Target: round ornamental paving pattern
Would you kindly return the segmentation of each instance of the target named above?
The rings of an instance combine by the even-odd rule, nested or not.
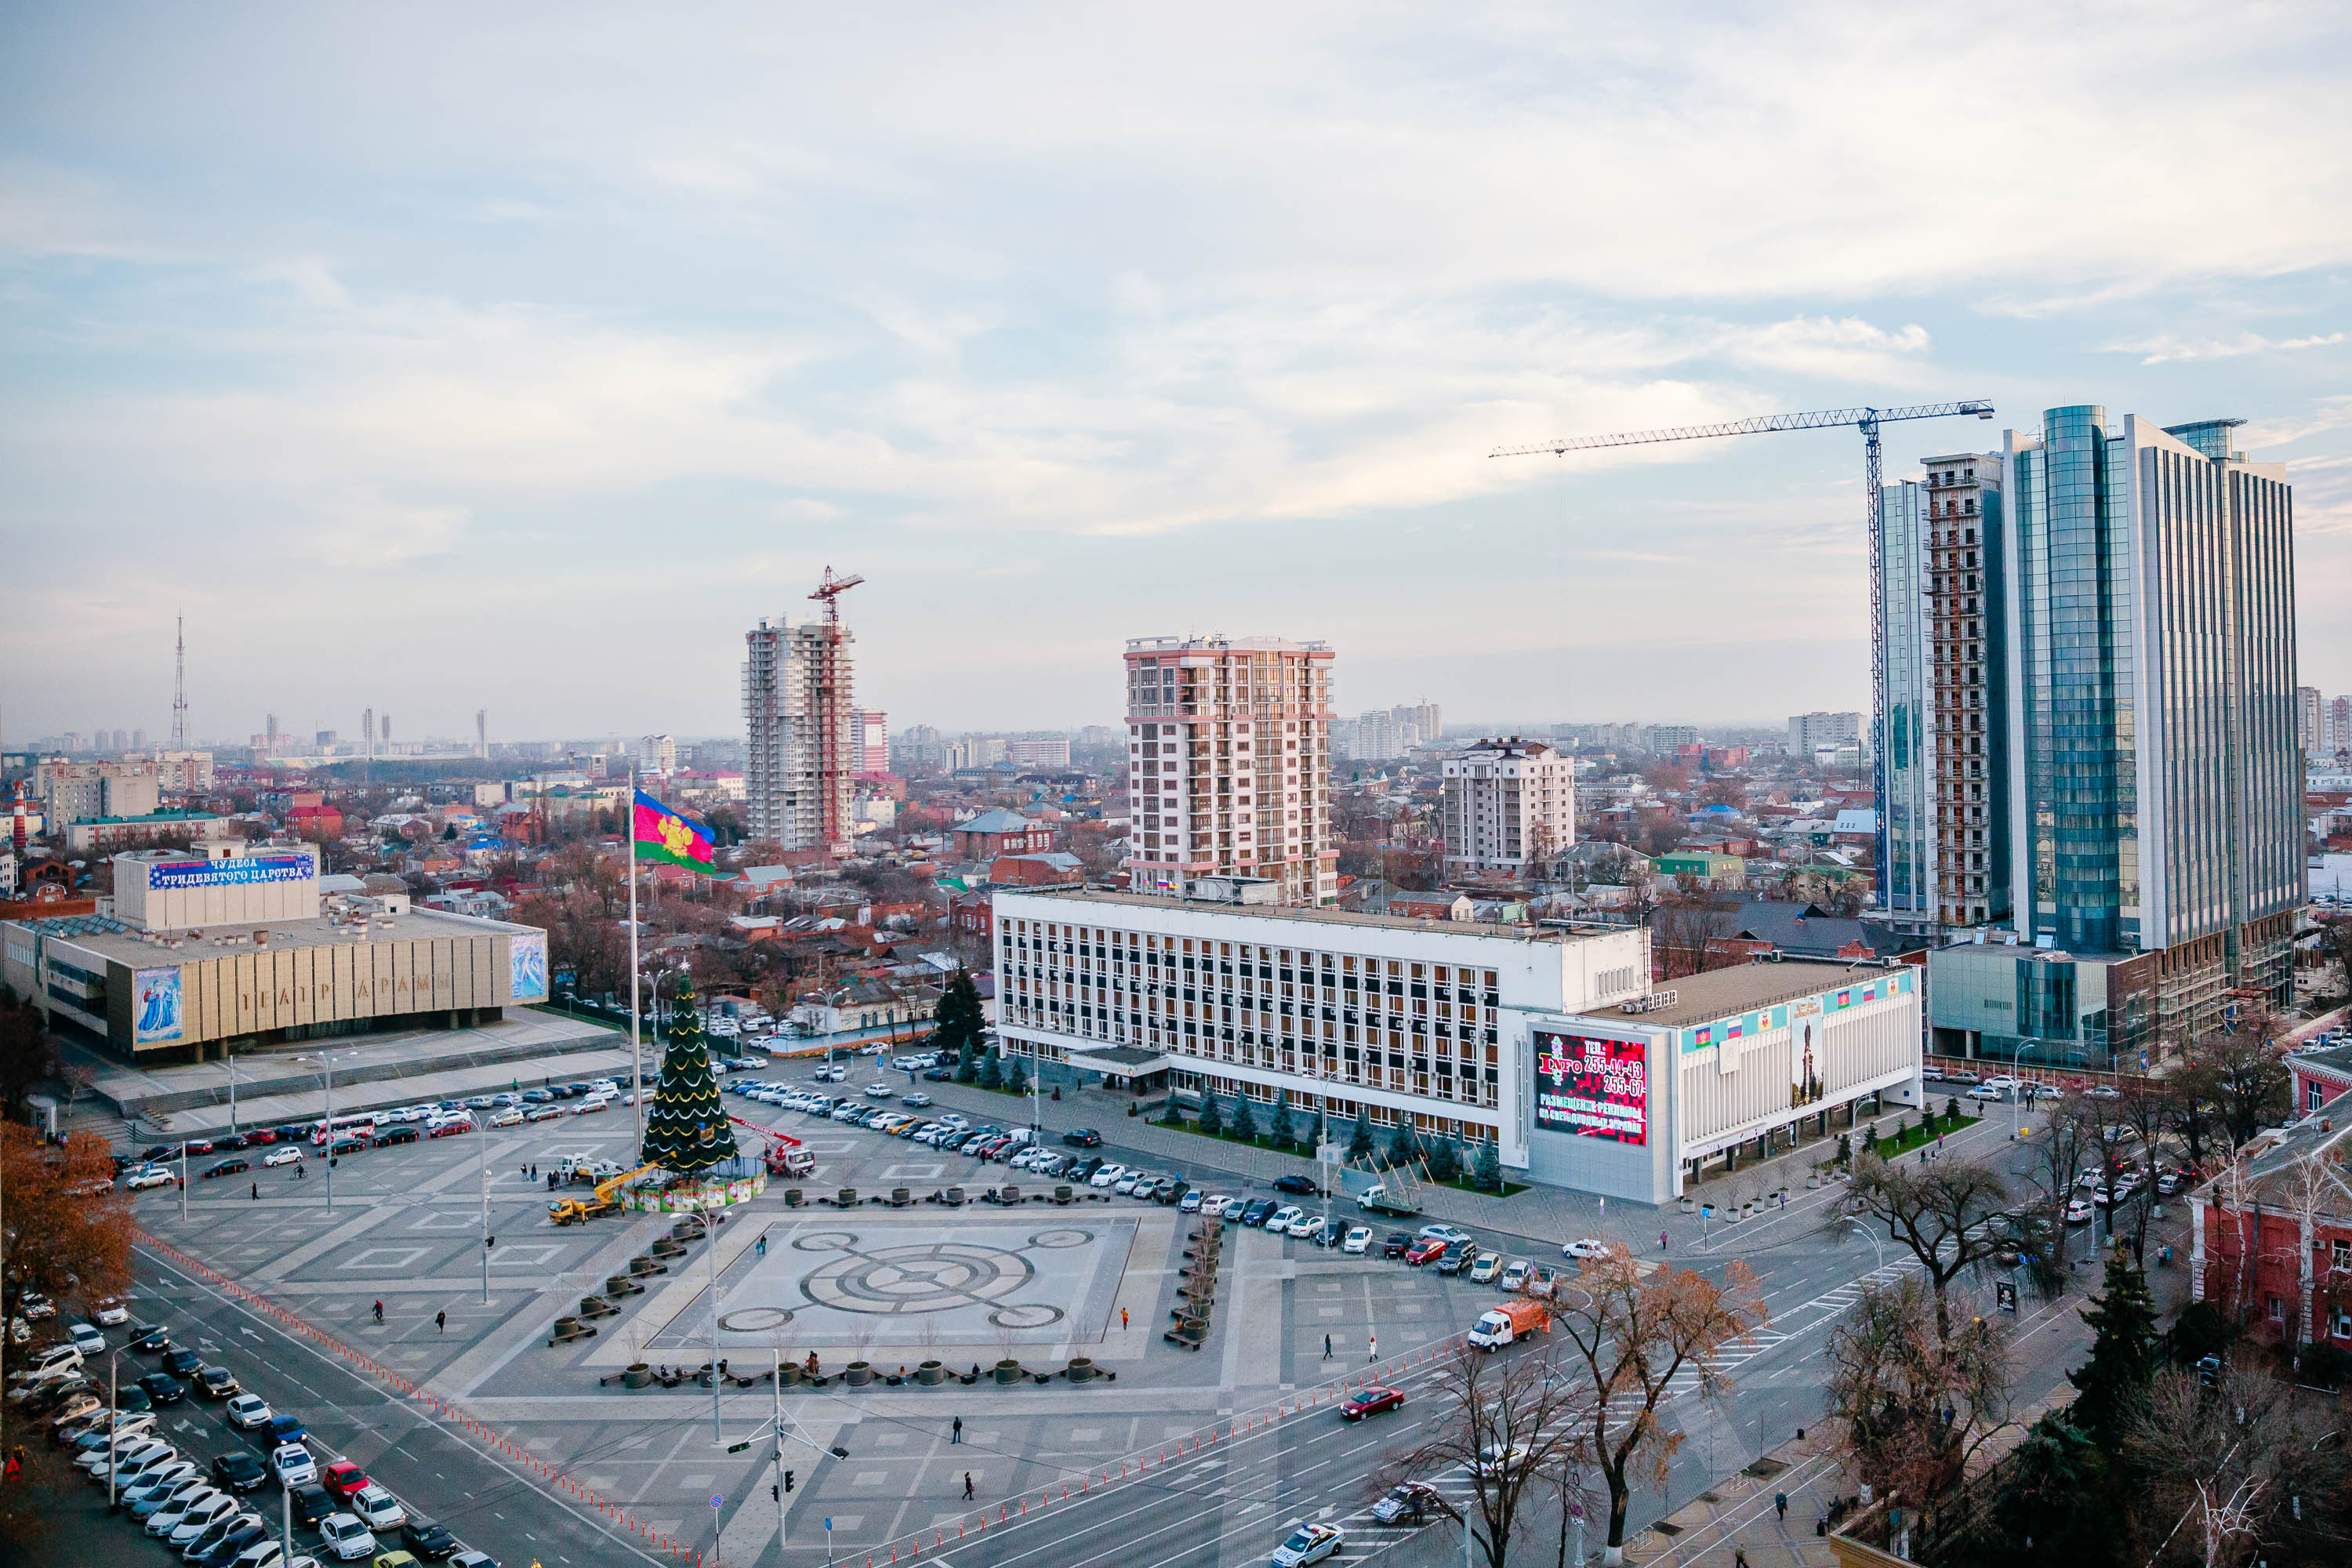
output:
[[[837,1259],[821,1266],[800,1281],[803,1293],[812,1302],[846,1311],[887,1315],[929,1313],[978,1306],[994,1307],[1034,1279],[1035,1270],[1019,1251],[953,1240],[864,1248],[852,1237]],[[817,1238],[800,1238],[795,1247]]]

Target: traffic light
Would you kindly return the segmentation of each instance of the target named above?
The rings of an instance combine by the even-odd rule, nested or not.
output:
[[[783,1490],[789,1494],[795,1487],[795,1473],[788,1468],[783,1474]]]
[[[494,1249],[496,1239],[494,1236],[485,1237],[485,1250]]]

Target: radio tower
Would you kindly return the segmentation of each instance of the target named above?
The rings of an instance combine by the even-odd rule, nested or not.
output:
[[[187,705],[184,689],[184,618],[175,616],[175,671],[172,729],[172,745],[174,750],[184,750],[187,745],[186,716]]]

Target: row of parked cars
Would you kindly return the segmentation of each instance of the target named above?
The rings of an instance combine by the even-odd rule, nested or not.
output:
[[[348,1458],[318,1459],[302,1422],[244,1390],[228,1366],[206,1363],[195,1351],[173,1345],[163,1324],[129,1324],[126,1305],[100,1303],[89,1321],[73,1325],[66,1341],[36,1352],[28,1367],[10,1375],[7,1397],[98,1486],[106,1488],[128,1521],[195,1568],[320,1568],[320,1557],[379,1568],[413,1568],[421,1562],[447,1563],[451,1568],[499,1568],[492,1558],[466,1547],[441,1525],[413,1512]],[[220,1405],[225,1426],[252,1442],[211,1457],[184,1452],[165,1434],[161,1411],[192,1396]],[[125,1325],[125,1350],[157,1356],[156,1369],[114,1388],[111,1407],[89,1363],[109,1352],[105,1328]],[[288,1554],[280,1523],[287,1520],[315,1535],[319,1555]],[[266,1488],[284,1496],[259,1499]]]

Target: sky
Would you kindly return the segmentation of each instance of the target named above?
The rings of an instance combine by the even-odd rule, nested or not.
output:
[[[1457,719],[1732,721],[1866,705],[1868,605],[1860,435],[1834,428],[1535,458],[1489,458],[1496,446],[1790,411],[1991,398],[2000,417],[1890,426],[1889,478],[2077,402],[2172,423],[2227,415],[2295,484],[2301,677],[2335,693],[2352,682],[2352,12],[2339,5],[1637,6],[1431,5],[14,5],[0,22],[0,739],[169,724],[173,616],[185,616],[191,731],[236,742],[264,724],[356,732],[363,707],[393,714],[397,739],[467,733],[484,707],[493,739],[739,731],[742,633],[761,616],[802,617],[824,567],[866,578],[845,597],[861,704],[953,731],[1117,722],[1124,637],[1215,632],[1328,640],[1342,711],[1430,698]]]

